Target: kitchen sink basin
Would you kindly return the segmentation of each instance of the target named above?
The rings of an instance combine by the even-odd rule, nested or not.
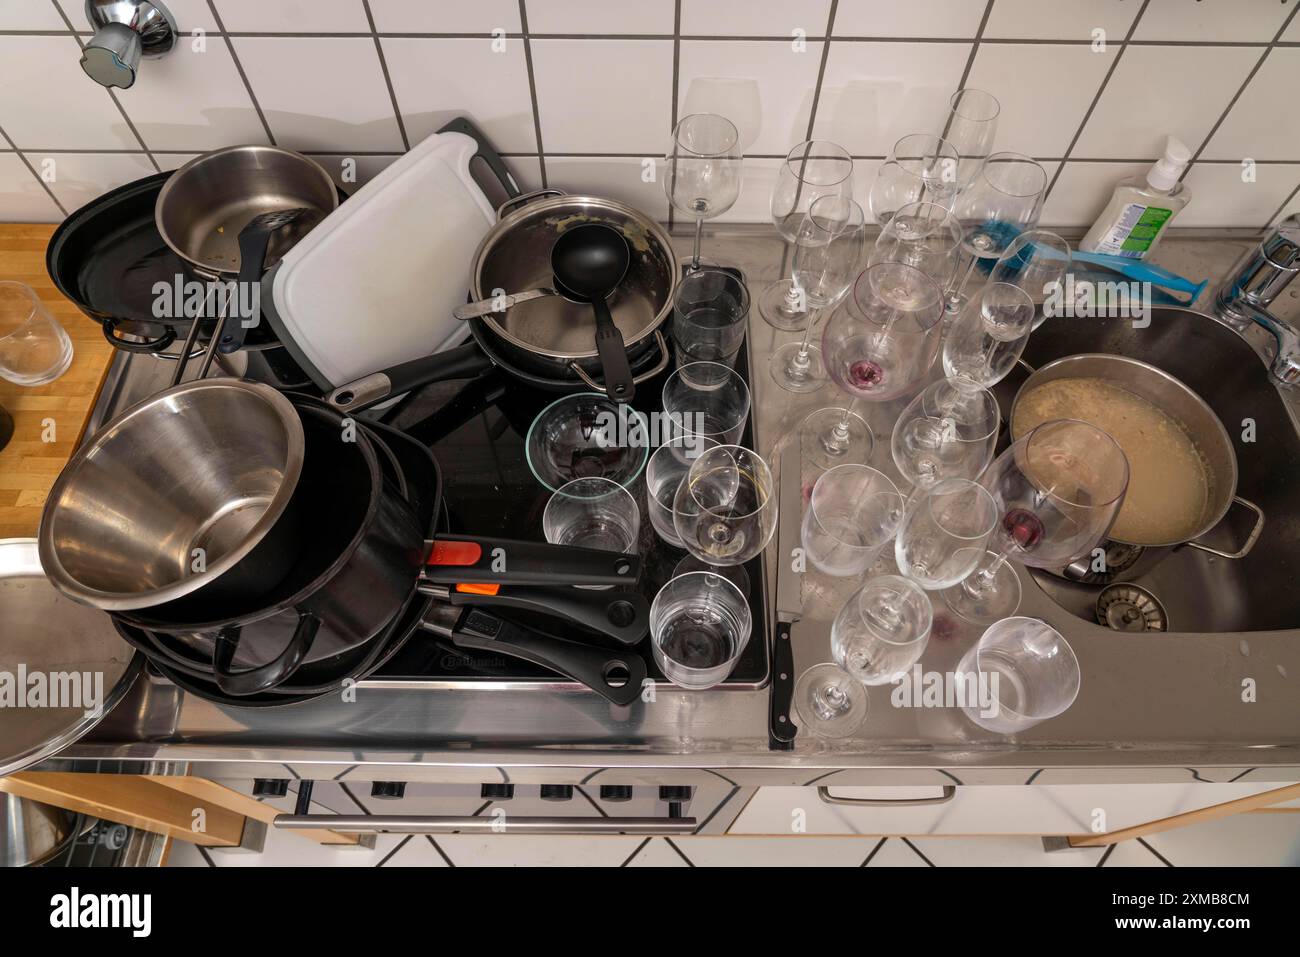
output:
[[[1189,547],[1179,547],[1131,583],[1139,587],[1108,592],[1146,612],[1158,630],[1212,633],[1282,630],[1300,627],[1300,436],[1290,410],[1268,376],[1266,365],[1242,335],[1211,317],[1183,308],[1153,308],[1149,326],[1136,329],[1131,318],[1051,318],[1032,334],[1023,358],[1034,369],[1060,357],[1081,353],[1109,353],[1141,360],[1164,370],[1186,383],[1212,407],[1230,436],[1239,464],[1238,494],[1260,506],[1265,516],[1262,534],[1248,556],[1232,561]],[[1056,604],[1079,617],[1095,622],[1101,586],[1074,583],[1034,569],[1033,579]],[[1224,522],[1200,541],[1226,552],[1236,551],[1245,541],[1257,517],[1246,508],[1235,504]],[[1029,373],[1020,367],[995,389],[1006,421],[1012,398]],[[1248,431],[1253,421],[1253,442]]]

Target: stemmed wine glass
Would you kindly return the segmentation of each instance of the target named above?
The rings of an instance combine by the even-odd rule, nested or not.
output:
[[[846,407],[820,409],[803,420],[801,444],[818,466],[829,468],[846,461],[864,461],[862,449],[869,451],[872,437],[863,420],[851,413],[854,400],[887,401],[906,394],[923,380],[933,363],[939,346],[943,312],[943,297],[940,287],[917,268],[900,263],[884,262],[869,267],[856,278],[850,299],[831,315],[823,335],[822,356],[829,378],[852,399]]]
[[[955,91],[950,100],[950,106],[941,134],[956,150],[959,156],[957,175],[957,192],[963,191],[972,181],[991,152],[996,133],[1000,104],[996,98],[983,90],[968,88]]]
[[[1025,565],[1057,570],[1088,554],[1106,536],[1122,505],[1129,480],[1129,465],[1121,448],[1109,434],[1086,422],[1069,418],[1046,421],[1014,443],[991,464],[980,481],[996,502],[999,518],[991,542],[977,570],[962,582],[942,592],[948,607],[963,619],[986,624],[1013,615],[1020,603],[1021,585],[1008,560],[1013,557]]]
[[[916,202],[900,207],[881,231],[869,255],[868,266],[883,262],[899,262],[919,269],[943,288],[947,288],[955,274],[962,253],[962,232],[960,224],[947,208],[934,203]]]
[[[988,390],[965,381],[942,379],[930,384],[909,403],[897,419],[891,438],[892,457],[901,474],[919,490],[949,478],[978,479],[993,459],[1000,426],[1000,411],[996,399]]]
[[[979,484],[967,479],[947,478],[918,491],[909,503],[895,541],[895,559],[901,573],[928,591],[946,589],[968,577],[980,563],[998,519],[996,503],[989,492]]]
[[[851,199],[853,194],[853,160],[844,148],[830,141],[811,140],[792,147],[781,168],[771,199],[771,215],[778,232],[787,243],[795,243],[807,211],[817,199],[829,195]],[[783,331],[802,331],[810,318],[792,279],[783,279],[769,285],[758,298],[760,315],[772,326]]]
[[[990,273],[990,282],[1001,282],[1017,286],[1025,291],[1035,303],[1044,303],[1032,323],[1032,329],[1037,329],[1047,317],[1054,295],[1059,303],[1063,303],[1062,285],[1071,264],[1071,250],[1069,244],[1057,234],[1044,229],[1031,229],[1019,235],[1007,248],[996,262]]]
[[[785,390],[798,393],[814,391],[821,386],[824,375],[820,348],[810,340],[820,312],[838,304],[848,292],[866,249],[865,213],[855,201],[837,195],[822,196],[810,206],[798,233],[792,264],[792,279],[796,295],[811,315],[801,341],[786,343],[774,350],[768,365],[774,381]]]
[[[1000,152],[988,156],[971,182],[956,198],[953,211],[963,228],[963,244],[971,259],[965,271],[949,290],[948,309],[956,312],[965,302],[964,289],[980,260],[995,260],[1004,253],[1019,234],[1035,225],[1040,214],[1048,183],[1046,172],[1038,162],[1029,157],[1013,152]]]
[[[922,201],[948,209],[957,189],[959,155],[956,148],[942,137],[927,134],[915,133],[903,137],[896,143],[887,159],[880,167],[869,191],[868,202],[874,222],[883,227],[906,205]]]
[[[943,368],[947,376],[987,388],[997,383],[1009,373],[1022,353],[1028,340],[1037,310],[1029,294],[1020,287],[1000,282],[991,282],[969,300],[948,329],[943,342]]]
[[[673,208],[696,221],[691,269],[699,269],[703,221],[721,215],[734,205],[740,192],[742,156],[737,128],[727,118],[711,113],[697,113],[683,117],[673,130],[671,144],[666,157],[665,191]]]

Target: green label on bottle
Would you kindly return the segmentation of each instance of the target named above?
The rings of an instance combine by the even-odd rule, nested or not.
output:
[[[1133,253],[1139,256],[1148,250],[1166,221],[1172,217],[1172,210],[1155,207],[1146,207],[1131,228],[1120,248],[1120,254]]]

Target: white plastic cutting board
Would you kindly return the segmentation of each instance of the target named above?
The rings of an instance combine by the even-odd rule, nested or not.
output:
[[[447,349],[468,337],[468,325],[453,318],[452,309],[466,301],[472,258],[482,238],[495,223],[495,212],[468,172],[477,144],[468,136],[451,132],[431,135],[381,173],[325,219],[285,256],[272,282],[273,305],[281,326],[300,354],[333,387],[411,359]]]

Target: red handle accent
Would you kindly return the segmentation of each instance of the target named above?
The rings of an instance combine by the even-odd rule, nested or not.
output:
[[[500,584],[484,583],[462,583],[455,586],[455,590],[459,593],[484,596],[495,596],[499,594]]]
[[[438,540],[433,543],[433,549],[427,562],[428,566],[471,566],[477,564],[482,556],[482,548],[477,542],[444,541]]]

